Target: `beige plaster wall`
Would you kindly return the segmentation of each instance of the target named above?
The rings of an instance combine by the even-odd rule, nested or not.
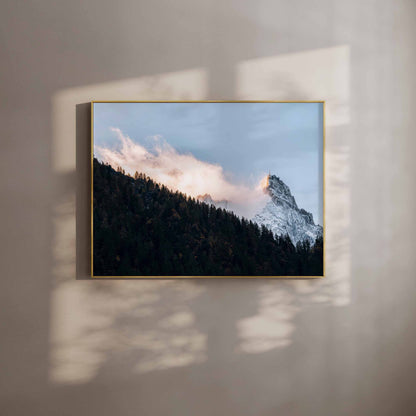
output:
[[[415,1],[243,0],[65,1],[0,1],[1,234],[0,251],[0,415],[155,415],[318,416],[361,415],[416,415],[414,391],[416,380],[415,163]],[[88,101],[95,99],[249,99],[323,99],[327,101],[326,209],[327,229],[327,279],[316,281],[217,280],[179,281],[88,281],[88,190]]]

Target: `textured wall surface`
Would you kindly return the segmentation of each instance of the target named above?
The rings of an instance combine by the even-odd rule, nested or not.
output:
[[[0,414],[5,415],[156,415],[300,416],[367,415],[416,415],[416,301],[415,151],[415,34],[416,3],[411,0],[286,0],[232,0],[80,1],[55,2],[50,0],[21,2],[2,0],[0,18],[1,42],[0,54],[1,122],[0,182],[1,186],[0,297]],[[323,280],[148,280],[92,281],[88,279],[89,157],[89,107],[85,103],[94,99],[249,99],[327,100],[326,184],[327,278]]]

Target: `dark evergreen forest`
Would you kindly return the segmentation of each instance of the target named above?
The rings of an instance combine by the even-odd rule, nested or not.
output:
[[[290,276],[322,276],[323,268],[323,238],[318,238],[312,247],[307,241],[294,246],[288,236],[280,237],[276,236],[264,226],[260,227],[251,221],[237,216],[231,212],[198,201],[179,192],[173,192],[143,174],[136,173],[134,178],[126,175],[122,169],[115,170],[111,167],[94,160],[93,224],[94,264],[94,276],[214,276],[228,275],[257,276]]]

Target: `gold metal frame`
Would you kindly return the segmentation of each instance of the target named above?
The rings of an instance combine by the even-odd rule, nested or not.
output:
[[[326,232],[325,219],[325,141],[326,137],[325,128],[325,100],[297,101],[251,100],[192,100],[188,101],[172,100],[154,100],[132,101],[99,101],[91,101],[91,169],[90,173],[91,199],[91,259],[91,277],[95,279],[227,279],[231,278],[238,279],[251,279],[255,278],[262,279],[320,279],[325,277],[326,240],[325,237]],[[94,146],[94,104],[97,103],[321,103],[323,111],[322,122],[323,139],[322,162],[322,167],[323,205],[323,276],[95,276],[93,272],[93,168]]]

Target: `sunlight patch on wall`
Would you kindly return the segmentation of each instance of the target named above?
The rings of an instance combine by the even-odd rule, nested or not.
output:
[[[75,170],[75,158],[76,154],[75,139],[75,109],[76,105],[92,101],[121,100],[125,101],[144,100],[203,100],[207,94],[207,75],[205,70],[201,68],[187,70],[115,81],[111,82],[66,89],[58,92],[52,98],[53,141],[52,156],[53,170],[61,172]]]
[[[325,100],[327,105],[327,126],[347,124],[350,119],[349,99],[350,95],[350,49],[348,44],[334,47],[280,55],[244,61],[237,65],[237,99],[266,100]]]
[[[350,110],[350,49],[348,44],[329,48],[280,55],[244,61],[237,65],[237,95],[238,99],[263,100],[325,100],[325,128],[326,132],[325,149],[325,278],[318,280],[271,281],[257,289],[258,303],[258,312],[252,316],[242,319],[236,323],[240,341],[237,350],[243,353],[260,353],[273,349],[290,345],[295,328],[294,320],[299,313],[307,311],[309,307],[320,304],[341,307],[350,304],[350,277],[351,263],[350,248],[351,244],[349,231],[350,227],[351,198],[350,185],[350,143],[349,132]]]
[[[86,183],[81,195],[88,195],[89,172],[84,170],[90,165],[77,167],[76,148],[76,105],[96,100],[203,100],[207,93],[207,77],[204,69],[197,68],[181,71],[67,89],[57,92],[52,99],[53,152],[52,158],[57,187],[52,221],[54,226],[51,249],[53,260],[53,278],[51,296],[50,350],[49,380],[54,383],[77,384],[107,377],[122,379],[134,374],[187,365],[205,360],[206,338],[195,326],[194,317],[186,304],[199,295],[203,288],[190,281],[88,281],[76,280],[76,205],[77,175]],[[82,200],[81,224],[89,229],[87,208],[90,203]],[[88,125],[80,127],[81,141],[89,143],[90,137]],[[86,251],[82,256],[89,257]]]
[[[196,329],[194,316],[186,304],[202,292],[203,288],[191,282],[157,281],[80,281],[68,280],[57,285],[53,291],[52,311],[55,318],[52,322],[50,381],[57,383],[77,384],[104,377],[110,371],[113,379],[123,379],[135,373],[142,373],[193,364],[203,362],[206,358],[206,336]]]
[[[262,353],[280,347],[285,347],[290,344],[292,334],[295,329],[292,321],[294,316],[299,310],[299,306],[295,305],[295,295],[281,290],[277,290],[272,284],[261,285],[258,291],[259,299],[258,314],[254,316],[242,319],[237,324],[237,328],[241,343],[237,350],[240,352],[251,353]]]

